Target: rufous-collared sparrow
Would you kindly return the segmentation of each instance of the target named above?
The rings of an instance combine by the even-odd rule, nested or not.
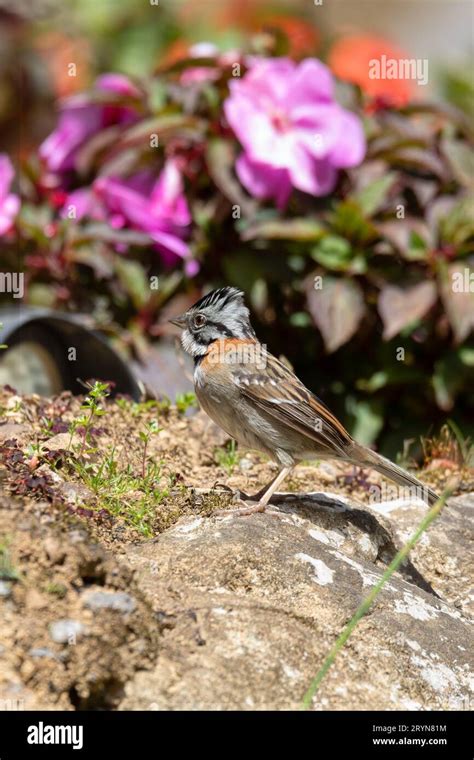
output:
[[[194,381],[196,394],[201,406],[214,421],[243,447],[264,452],[280,465],[281,469],[276,478],[254,497],[256,503],[238,510],[242,515],[264,510],[273,494],[294,466],[301,460],[331,458],[342,460],[358,466],[372,468],[431,504],[438,500],[437,494],[399,466],[355,441],[331,412],[297,377],[288,367],[268,352],[258,340],[249,320],[249,311],[244,302],[242,291],[232,287],[225,287],[208,293],[182,315],[169,321],[182,328],[181,345],[194,359]]]

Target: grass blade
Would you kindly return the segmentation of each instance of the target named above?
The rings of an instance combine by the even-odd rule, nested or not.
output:
[[[312,700],[339,652],[343,647],[361,619],[367,612],[385,584],[400,566],[432,522],[438,517],[443,507],[454,489],[448,487],[442,494],[439,499],[432,507],[417,527],[409,539],[396,555],[378,582],[360,605],[353,616],[336,641],[310,685],[303,698],[300,709],[307,710],[311,707]]]

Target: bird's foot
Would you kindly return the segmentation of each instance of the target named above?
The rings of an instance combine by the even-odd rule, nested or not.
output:
[[[232,498],[237,501],[246,501],[253,500],[256,498],[247,494],[241,490],[237,488],[233,488],[227,485],[228,484],[221,483],[217,481],[212,488],[220,488],[232,494]]]
[[[219,510],[213,513],[214,515],[221,516],[227,516],[231,515],[236,516],[245,516],[260,512],[264,512],[266,509],[266,504],[259,502],[248,503],[239,498],[235,503],[242,506],[233,509]]]

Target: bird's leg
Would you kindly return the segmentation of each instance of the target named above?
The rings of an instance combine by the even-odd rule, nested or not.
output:
[[[207,492],[211,493],[214,489],[219,488],[223,489],[231,494],[233,498],[237,498],[240,500],[249,500],[253,498],[238,488],[233,488],[227,484],[216,481],[211,489],[206,489],[206,493]]]
[[[240,489],[231,487],[226,484],[218,482],[214,483],[214,488],[219,487],[231,493],[234,497],[241,501],[250,501],[255,502],[260,500],[265,494],[268,489],[275,481],[279,476],[278,472],[277,475],[268,483],[264,486],[255,494],[249,495]]]
[[[249,515],[258,512],[264,512],[269,501],[276,490],[288,475],[291,471],[292,467],[284,467],[279,473],[263,491],[263,496],[262,494],[257,503],[232,510],[224,510],[218,511],[213,514],[222,515]]]
[[[277,474],[270,482],[265,485],[255,494],[248,496],[243,496],[244,500],[256,501],[260,501],[265,495],[270,488],[280,476],[280,473]],[[274,492],[272,491],[270,495]]]

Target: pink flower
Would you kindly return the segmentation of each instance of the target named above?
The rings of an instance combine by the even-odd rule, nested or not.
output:
[[[0,154],[0,235],[3,235],[9,231],[18,212],[20,207],[20,200],[18,196],[9,192],[14,175],[14,169],[8,156],[4,154]]]
[[[98,178],[93,185],[94,193],[106,210],[108,221],[114,228],[127,227],[146,233],[156,245],[166,263],[174,263],[177,257],[188,258],[190,254],[189,246],[183,241],[187,236],[191,218],[188,205],[184,195],[182,177],[174,161],[169,158],[158,178],[148,170],[142,171],[126,179],[108,176]]]
[[[60,109],[58,124],[56,128],[40,146],[39,153],[51,172],[62,172],[74,169],[77,152],[85,143],[89,139],[103,128],[116,124],[127,125],[136,121],[138,116],[132,108],[115,102],[116,96],[135,98],[140,94],[136,87],[125,76],[118,74],[105,74],[98,78],[95,84],[95,90],[99,93],[109,93],[113,96],[110,103],[104,102],[95,102],[89,95],[78,95],[64,100]]]
[[[69,193],[61,210],[62,218],[78,221],[86,217],[99,221],[107,222],[112,229],[134,229],[147,235],[153,243],[167,265],[175,264],[178,257],[185,259],[185,272],[192,277],[199,269],[199,263],[191,258],[191,251],[185,240],[188,234],[191,217],[188,205],[184,195],[182,178],[175,161],[169,158],[158,178],[150,169],[143,170],[127,178],[107,176],[97,178],[92,186],[80,188]]]
[[[65,202],[60,212],[60,216],[65,219],[77,220],[78,221],[86,217],[98,221],[106,221],[107,217],[105,208],[96,195],[91,187],[83,187],[75,190],[68,194]]]
[[[225,117],[245,150],[236,163],[236,171],[241,182],[251,194],[258,198],[274,198],[280,208],[284,207],[293,187],[316,196],[326,195],[334,189],[339,169],[358,165],[365,156],[365,140],[361,123],[357,116],[343,108],[334,101],[333,80],[329,69],[317,59],[307,59],[298,64],[286,58],[254,59],[250,69],[242,79],[230,82],[230,95],[224,103]]]

